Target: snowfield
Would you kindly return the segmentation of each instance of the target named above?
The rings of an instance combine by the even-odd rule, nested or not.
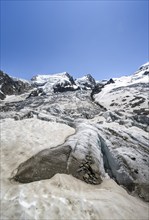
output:
[[[101,92],[96,95],[95,96],[95,100],[109,110],[117,109],[120,110],[125,109],[131,111],[133,110],[133,108],[137,108],[137,104],[136,106],[132,108],[132,103],[140,101],[142,102],[140,103],[142,108],[148,108],[148,103],[149,99],[148,95],[149,89],[149,75],[144,72],[149,71],[149,67],[148,63],[144,66],[146,67],[141,67],[142,69],[138,71],[134,74],[130,76],[125,76],[118,78],[113,78],[114,82],[114,83],[106,85],[102,90]],[[143,87],[145,88],[143,90],[142,86]]]

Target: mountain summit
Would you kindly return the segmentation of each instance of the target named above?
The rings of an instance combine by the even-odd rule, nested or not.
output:
[[[139,68],[134,74],[104,81],[98,82],[89,74],[79,79],[75,79],[69,74],[65,72],[51,75],[38,75],[32,78],[30,82],[19,79],[15,79],[0,71],[0,83],[1,87],[0,94],[1,104],[0,109],[1,113],[0,117],[2,130],[1,131],[1,162],[2,170],[1,174],[2,182],[2,209],[7,211],[3,214],[3,219],[77,219],[148,219],[149,183],[148,167],[149,149],[149,117],[148,98],[149,86],[148,82],[149,72],[149,62]]]

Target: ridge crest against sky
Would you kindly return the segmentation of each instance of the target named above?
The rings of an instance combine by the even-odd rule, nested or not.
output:
[[[97,80],[126,75],[133,73],[137,70],[139,66],[143,64],[149,60],[148,53],[148,48],[149,4],[148,0],[131,1],[15,1],[1,1],[1,70],[13,76],[27,79],[31,79],[33,75],[42,74],[48,74],[60,72],[68,72],[76,78],[80,77],[89,73]]]

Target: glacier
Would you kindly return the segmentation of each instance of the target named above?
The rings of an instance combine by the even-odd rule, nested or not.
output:
[[[148,105],[149,99],[148,95],[149,89],[149,62],[140,67],[133,75],[101,81],[97,81],[89,74],[79,79],[75,79],[67,72],[49,75],[38,75],[34,77],[29,81],[11,77],[7,74],[0,72],[0,102],[1,150],[1,215],[2,219],[25,219],[29,220],[38,219],[102,219],[121,219],[128,220],[132,219],[147,220],[149,216],[149,175],[148,171],[149,163],[149,110]]]

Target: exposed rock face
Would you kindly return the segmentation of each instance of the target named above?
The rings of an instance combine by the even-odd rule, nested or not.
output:
[[[57,84],[53,86],[53,89],[54,93],[59,92],[74,91],[80,89],[78,87],[74,86],[76,84],[71,84],[67,82],[66,82],[62,84],[61,83],[57,83]]]
[[[96,84],[92,90],[91,95],[92,100],[94,100],[94,95],[100,93],[98,92],[102,92],[101,91],[104,86],[104,85],[100,83],[96,83]]]
[[[5,95],[11,95],[15,94],[15,95],[24,93],[25,92],[26,92],[32,88],[32,85],[28,82],[27,81],[15,80],[14,79],[10,77],[6,74],[1,71],[0,72],[0,84],[1,88],[0,93],[0,99],[4,100],[3,99],[7,96]]]
[[[33,97],[46,95],[46,94],[43,90],[42,88],[38,88],[34,90],[29,94],[29,96],[27,98]]]
[[[0,100],[4,100],[6,97],[6,96],[1,90],[0,92]]]
[[[108,81],[106,84],[107,85],[113,83],[115,83],[113,79],[112,78],[109,80]]]
[[[15,93],[16,85],[14,81],[6,74],[1,71],[0,72],[0,79],[1,91],[6,95],[11,95]]]
[[[149,68],[149,65],[142,66],[134,75],[109,80],[105,82],[97,82],[89,75],[80,79],[75,80],[67,73],[51,75],[36,76],[32,80],[36,87],[30,92],[25,92],[21,95],[6,97],[1,103],[1,123],[4,128],[10,127],[16,135],[15,141],[10,134],[11,141],[6,140],[8,135],[3,131],[3,137],[5,136],[2,153],[4,152],[3,163],[10,159],[10,149],[16,150],[15,145],[20,142],[22,132],[28,132],[23,129],[23,123],[27,128],[28,124],[33,125],[31,129],[29,126],[28,130],[31,134],[30,138],[26,139],[26,149],[39,149],[28,154],[27,151],[17,154],[19,159],[14,167],[15,161],[9,168],[9,174],[5,180],[8,184],[8,178],[20,183],[40,182],[39,180],[53,179],[56,174],[61,174],[70,175],[88,184],[97,185],[102,184],[107,178],[112,179],[118,184],[124,187],[132,194],[140,197],[149,202],[149,180],[148,171],[149,163],[148,159],[149,155],[149,136],[148,138],[149,126],[148,93],[149,92],[148,79],[146,72]],[[10,92],[10,94],[18,94],[26,89],[20,84],[21,89],[19,90],[15,83],[17,83],[8,76],[5,81],[3,78],[3,83],[9,81],[8,86],[5,91]],[[47,125],[53,123],[48,131],[49,135],[41,132],[43,137],[37,135],[34,138],[34,129],[36,126],[44,130]],[[70,130],[63,141],[57,142],[63,131]],[[56,127],[58,133],[52,133],[56,126],[64,125],[63,130]],[[17,126],[20,122],[22,126],[17,134]],[[5,151],[11,142],[14,144],[8,150]],[[54,134],[53,137],[52,146],[51,140],[50,133]],[[1,97],[5,96],[4,90],[2,90]],[[35,146],[33,148],[32,137]],[[120,219],[119,215],[116,219]],[[43,139],[43,142],[38,140]]]

